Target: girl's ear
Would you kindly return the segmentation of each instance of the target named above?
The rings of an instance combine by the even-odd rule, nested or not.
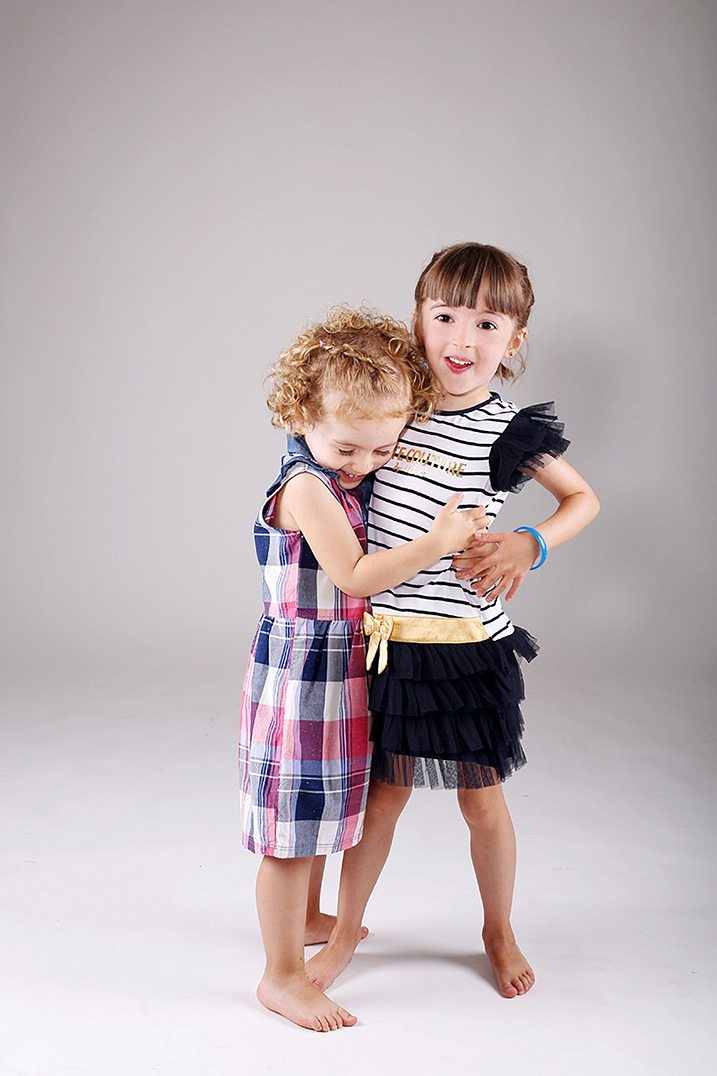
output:
[[[517,332],[511,344],[506,353],[506,357],[512,357],[520,348],[527,337],[528,333],[527,327],[524,327]]]

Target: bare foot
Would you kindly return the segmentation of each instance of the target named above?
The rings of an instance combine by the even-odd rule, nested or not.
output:
[[[331,1031],[346,1026],[354,1026],[358,1019],[329,998],[308,980],[305,975],[297,975],[284,979],[271,979],[264,975],[257,989],[257,997],[265,1007],[284,1016],[300,1026],[317,1031]]]
[[[324,990],[330,987],[350,962],[358,944],[365,936],[364,931],[369,932],[362,926],[359,936],[351,940],[332,939],[313,957],[306,963],[306,973],[309,980],[320,990]]]
[[[518,947],[511,934],[508,938],[492,939],[484,937],[485,950],[493,969],[499,991],[505,998],[512,998],[526,993],[534,985],[535,977],[532,969]]]
[[[336,916],[323,913],[319,913],[317,917],[307,918],[304,944],[308,946],[320,944],[324,944],[329,940],[330,936],[336,925]],[[361,926],[361,940],[368,936],[369,931],[367,927]]]

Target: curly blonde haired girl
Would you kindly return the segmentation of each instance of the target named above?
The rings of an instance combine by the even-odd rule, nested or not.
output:
[[[264,611],[253,642],[242,698],[240,753],[243,836],[245,847],[263,856],[255,889],[267,964],[257,994],[262,1004],[301,1025],[321,1032],[355,1024],[357,1019],[308,980],[304,964],[304,943],[326,940],[330,926],[317,910],[324,855],[353,847],[361,839],[371,761],[363,631],[367,595],[406,580],[450,552],[460,550],[486,521],[483,510],[458,511],[459,497],[450,498],[426,533],[399,548],[367,555],[364,519],[369,474],[389,461],[405,424],[429,412],[433,395],[427,370],[415,356],[407,328],[371,311],[334,308],[325,321],[306,330],[276,362],[269,404],[274,423],[292,432],[279,476],[268,491],[255,525],[256,550],[264,573]]]

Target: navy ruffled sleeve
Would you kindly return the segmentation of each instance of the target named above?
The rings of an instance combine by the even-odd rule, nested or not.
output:
[[[565,452],[570,442],[563,437],[564,424],[558,421],[553,411],[554,402],[530,405],[518,412],[492,446],[489,457],[490,478],[493,488],[497,491],[517,492],[542,467]]]

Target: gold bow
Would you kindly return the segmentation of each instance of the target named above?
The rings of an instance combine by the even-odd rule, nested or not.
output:
[[[391,635],[394,623],[392,618],[383,614],[371,614],[365,611],[363,620],[365,633],[369,638],[369,642],[366,660],[366,670],[370,669],[378,650],[378,673],[381,674],[385,670],[387,663],[387,643]]]

